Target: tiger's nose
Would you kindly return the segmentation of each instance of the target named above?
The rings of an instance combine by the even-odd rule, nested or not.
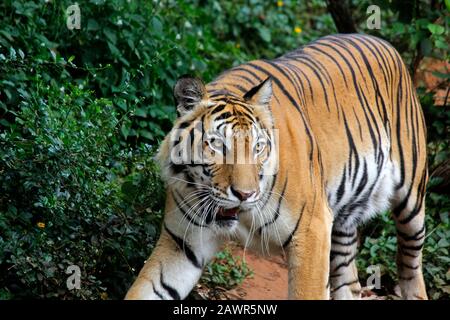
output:
[[[244,201],[251,197],[257,191],[243,191],[235,189],[234,187],[230,186],[231,193],[235,196],[241,201]]]

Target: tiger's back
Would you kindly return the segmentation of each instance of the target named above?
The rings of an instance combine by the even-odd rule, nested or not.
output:
[[[374,213],[388,209],[390,197],[403,198],[408,194],[410,185],[424,184],[426,177],[426,137],[423,116],[407,70],[398,53],[389,44],[378,38],[354,34],[323,37],[313,43],[274,60],[257,60],[227,71],[209,86],[210,93],[223,89],[238,93],[245,92],[269,75],[276,84],[272,109],[276,126],[280,131],[280,140],[287,140],[289,145],[292,139],[317,146],[321,154],[321,161],[328,201],[338,221],[349,223],[363,222]],[[363,215],[347,217],[358,210]],[[288,167],[290,159],[282,166]],[[290,153],[287,147],[283,152]]]

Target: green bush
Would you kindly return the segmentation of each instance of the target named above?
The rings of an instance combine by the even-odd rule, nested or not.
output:
[[[231,289],[241,284],[244,280],[246,278],[253,275],[253,273],[249,268],[245,261],[241,258],[233,255],[230,248],[227,247],[222,251],[216,254],[212,262],[207,265],[200,281],[210,288],[212,288],[219,286],[226,289]]]
[[[295,1],[288,1],[281,7],[276,7],[276,2],[258,1],[235,1],[227,2],[194,0],[190,1],[177,1],[77,0],[81,13],[81,29],[70,30],[66,28],[66,9],[73,1],[25,1],[5,0],[0,5],[3,17],[0,21],[0,53],[7,57],[11,50],[27,57],[49,62],[60,61],[60,74],[51,70],[36,75],[56,85],[64,86],[66,81],[79,84],[94,91],[95,96],[110,98],[118,113],[127,115],[121,125],[122,136],[130,143],[159,141],[170,128],[175,115],[172,94],[172,87],[179,76],[186,73],[194,73],[209,81],[225,69],[242,62],[261,57],[273,57],[321,35],[316,29],[333,28],[331,18],[326,14],[323,1],[314,1],[300,7]],[[15,106],[16,98],[25,87],[17,85],[17,76],[9,80],[9,90],[0,92],[6,99],[0,105],[5,111]],[[318,11],[318,16],[308,17],[311,10]],[[295,32],[296,27],[306,30],[301,35]]]
[[[14,120],[0,136],[0,297],[7,298],[33,297],[66,299],[75,297],[87,299],[103,297],[121,298],[150,251],[157,236],[163,188],[160,183],[152,160],[150,147],[133,150],[120,149],[117,141],[119,121],[110,100],[92,98],[92,92],[80,89],[76,86],[68,85],[64,90],[47,86],[43,81],[37,80],[29,89],[33,94],[26,99],[22,99]],[[66,269],[71,265],[78,265],[81,269],[81,290],[69,291],[66,286]]]

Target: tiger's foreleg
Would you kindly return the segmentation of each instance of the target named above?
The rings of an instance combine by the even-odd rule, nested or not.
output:
[[[329,263],[332,223],[332,213],[326,204],[319,208],[314,208],[309,212],[305,212],[301,218],[299,226],[290,243],[288,249],[289,273],[289,299],[314,300],[322,300],[329,299]]]
[[[189,237],[185,237],[182,228],[169,227],[166,220],[161,235],[152,254],[140,272],[137,278],[125,297],[126,300],[175,300],[184,299],[190,292],[201,276],[204,264],[211,259],[217,248],[213,239],[209,239],[210,235],[206,229],[204,233],[196,232],[192,232]],[[200,235],[204,242],[204,246],[200,244]]]

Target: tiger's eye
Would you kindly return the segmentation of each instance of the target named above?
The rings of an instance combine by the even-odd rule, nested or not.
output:
[[[256,143],[255,147],[255,151],[258,155],[259,154],[264,150],[266,144],[262,141],[260,141]]]
[[[212,138],[208,140],[208,143],[211,148],[217,151],[221,151],[223,147],[223,141],[219,140],[221,139]]]

